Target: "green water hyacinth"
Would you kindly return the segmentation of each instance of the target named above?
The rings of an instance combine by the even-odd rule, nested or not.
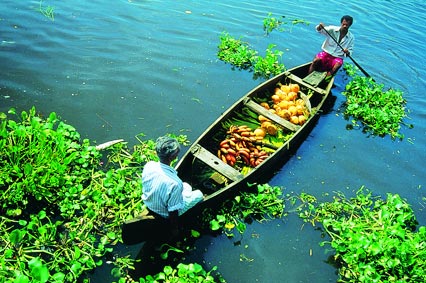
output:
[[[206,209],[204,212],[204,222],[209,223],[211,231],[223,231],[227,236],[231,238],[235,236],[233,232],[235,228],[241,236],[246,231],[246,223],[255,220],[260,222],[267,219],[280,218],[284,215],[285,202],[282,198],[282,189],[277,186],[271,186],[267,184],[259,184],[257,187],[257,192],[242,192],[233,199],[224,202],[224,203],[217,212],[213,213]]]
[[[121,225],[124,219],[130,219],[141,213],[142,206],[139,174],[143,164],[150,160],[158,160],[155,151],[155,141],[142,141],[131,150],[123,143],[116,144],[106,149],[99,150],[86,139],[82,139],[75,128],[65,123],[53,112],[46,116],[40,115],[33,106],[30,110],[19,113],[13,108],[6,113],[0,113],[0,282],[87,282],[84,277],[91,271],[103,264],[105,257],[121,239]],[[128,260],[116,260],[119,267],[132,265]],[[185,136],[179,136],[178,140],[182,143],[187,142]]]
[[[336,193],[332,201],[320,203],[313,197],[303,197],[306,206],[300,210],[300,216],[304,221],[312,224],[321,223],[324,231],[331,240],[321,242],[320,246],[331,246],[336,253],[329,260],[339,267],[340,282],[426,282],[426,227],[422,226],[416,229],[418,223],[409,204],[398,195],[388,193],[385,200],[375,196],[362,186],[355,196],[348,199],[343,193]]]
[[[404,123],[403,119],[407,116],[406,101],[403,97],[403,92],[397,89],[392,89],[385,90],[383,84],[376,83],[373,79],[357,75],[356,71],[345,65],[347,73],[352,76],[352,80],[346,85],[346,90],[342,93],[347,97],[346,108],[344,114],[347,119],[353,117],[351,125],[349,128],[358,127],[362,128],[366,132],[379,136],[390,135],[392,139],[402,139],[405,137],[401,132],[401,127]],[[409,129],[413,125],[408,125]]]
[[[227,32],[223,32],[220,37],[220,43],[218,47],[218,58],[223,61],[230,64],[234,67],[241,69],[252,71],[254,78],[262,78],[267,79],[284,71],[286,67],[280,62],[283,52],[278,50],[274,50],[276,45],[270,44],[266,50],[265,56],[263,57],[259,55],[258,51],[254,50],[248,43],[230,36]]]
[[[53,112],[44,119],[39,116],[34,107],[27,111],[22,111],[19,116],[13,108],[9,110],[7,114],[3,113],[0,117],[0,165],[2,169],[0,175],[0,197],[1,209],[6,210],[6,214],[11,215],[19,214],[32,200],[53,203],[59,201],[57,192],[60,192],[62,188],[73,187],[73,183],[80,183],[91,175],[91,170],[99,165],[100,153],[96,151],[95,147],[90,145],[88,140],[80,141],[80,135],[75,128],[65,123]]]
[[[295,18],[286,20],[286,16],[282,16],[278,17],[274,16],[270,11],[267,16],[263,21],[263,31],[264,29],[266,35],[268,35],[273,31],[275,30],[280,32],[284,32],[290,30],[291,32],[291,26],[298,24],[302,24],[309,25],[310,23],[304,20]],[[285,28],[284,25],[288,25],[286,24],[291,24],[290,29]]]
[[[52,21],[54,21],[54,7],[53,7],[49,5],[45,7],[43,5],[43,1],[41,0],[39,3],[39,12]]]
[[[244,69],[248,69],[252,67],[253,63],[258,55],[256,51],[251,48],[247,42],[242,41],[242,39],[238,39],[233,37],[226,32],[222,32],[220,36],[220,43],[218,47],[218,53],[217,55],[219,59],[234,66],[238,68]]]
[[[164,267],[163,271],[154,276],[149,275],[145,278],[140,278],[140,283],[162,283],[160,282],[169,283],[184,283],[213,282],[217,282],[211,274],[211,272],[216,270],[216,266],[210,271],[208,272],[203,269],[202,266],[196,263],[191,263],[187,264],[179,263],[175,269],[169,266]]]
[[[265,51],[265,55],[261,56],[258,51],[252,48],[249,43],[233,37],[225,31],[220,36],[220,43],[218,46],[218,50],[217,57],[221,60],[237,68],[252,71],[254,79],[261,78],[268,79],[285,71],[286,69],[285,65],[281,62],[283,52],[275,49],[276,45],[271,43],[270,43]],[[288,21],[284,21],[285,15],[278,18],[272,16],[272,13],[268,13],[268,17],[263,20],[263,29],[267,35],[274,30],[278,30],[279,32],[288,31],[282,26],[286,24],[294,25],[302,23],[308,25],[310,23],[300,19],[293,19]]]

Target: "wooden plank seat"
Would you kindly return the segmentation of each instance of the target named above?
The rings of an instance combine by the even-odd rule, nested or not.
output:
[[[296,131],[301,127],[298,125],[296,125],[269,111],[259,104],[249,98],[247,98],[244,102],[246,107],[248,107],[255,112],[262,115],[283,127],[291,131]]]
[[[211,167],[224,176],[233,181],[241,181],[244,177],[240,172],[229,165],[225,163],[215,155],[200,145],[196,144],[190,149],[192,154],[199,159]]]
[[[315,87],[316,87],[326,78],[327,74],[327,72],[325,72],[313,71],[313,72],[309,74],[305,77],[304,76],[303,81]]]
[[[327,90],[314,86],[306,82],[302,79],[293,74],[290,73],[286,73],[286,77],[297,83],[302,86],[302,85],[319,93],[323,95],[327,93]]]

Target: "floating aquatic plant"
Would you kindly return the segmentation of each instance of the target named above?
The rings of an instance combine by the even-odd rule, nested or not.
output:
[[[383,84],[376,83],[372,78],[368,78],[363,76],[357,75],[356,70],[345,64],[345,70],[351,75],[352,79],[347,85],[343,93],[347,99],[346,103],[345,116],[348,120],[352,116],[352,122],[349,128],[360,127],[365,131],[378,136],[390,135],[392,139],[403,139],[404,135],[401,132],[401,125],[404,124],[403,119],[407,116],[406,101],[403,97],[403,92],[395,88],[385,89]],[[407,126],[412,127],[412,125]]]
[[[45,7],[43,5],[43,0],[41,0],[39,3],[39,12],[43,14],[46,17],[53,21],[54,21],[54,7],[53,7],[49,5]]]

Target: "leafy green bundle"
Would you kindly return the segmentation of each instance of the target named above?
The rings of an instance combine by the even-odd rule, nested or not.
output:
[[[390,135],[392,139],[403,139],[404,135],[400,131],[403,120],[407,115],[405,106],[406,102],[403,96],[403,92],[396,89],[392,89],[385,90],[383,84],[378,84],[371,78],[364,77],[357,75],[346,63],[345,68],[348,74],[352,76],[352,80],[346,85],[346,89],[343,93],[347,99],[345,113],[346,118],[353,117],[352,123],[352,127],[358,127],[362,126],[364,131],[372,133],[374,135],[381,136]]]
[[[321,245],[329,245],[336,251],[333,260],[339,267],[340,282],[426,282],[426,227],[422,226],[415,232],[417,221],[409,204],[398,195],[388,193],[386,200],[374,196],[362,186],[354,198],[346,198],[341,192],[334,196],[332,201],[318,204],[315,198],[302,196],[308,208],[300,211],[300,217],[314,225],[318,222],[322,223],[323,228],[331,240],[322,242]]]

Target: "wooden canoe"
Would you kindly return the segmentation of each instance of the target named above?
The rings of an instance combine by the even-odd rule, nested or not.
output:
[[[205,200],[195,207],[202,207],[206,205],[212,205],[222,202],[223,198],[235,193],[240,189],[246,188],[248,183],[264,183],[286,162],[308,135],[319,117],[332,87],[334,79],[324,80],[325,74],[314,72],[308,76],[309,62],[286,71],[260,84],[238,100],[201,134],[177,163],[176,168],[181,179],[192,185],[193,189],[199,189],[206,195]],[[273,100],[272,97],[280,87],[298,84],[299,91],[293,100],[305,105],[304,115],[306,121],[302,124],[296,124],[289,121],[289,117],[279,112],[280,108],[276,106],[280,100]],[[144,229],[143,218],[139,221],[131,221],[123,226],[123,241],[129,243],[136,243],[136,234],[142,235],[140,231]],[[255,128],[261,127],[261,122],[254,123],[253,118],[260,116],[274,125],[282,139],[281,140],[269,133],[262,139],[254,135]],[[246,154],[241,151],[241,147],[250,148],[248,159]],[[254,158],[256,151],[259,162],[250,163]],[[231,158],[226,159],[230,152],[234,154],[235,160]],[[245,116],[250,123],[243,127]],[[252,131],[248,134],[241,131],[248,128]],[[198,210],[193,208],[185,214],[193,213]],[[275,109],[275,112],[266,108]],[[284,101],[282,93],[279,93]],[[299,102],[301,98],[304,103]]]

